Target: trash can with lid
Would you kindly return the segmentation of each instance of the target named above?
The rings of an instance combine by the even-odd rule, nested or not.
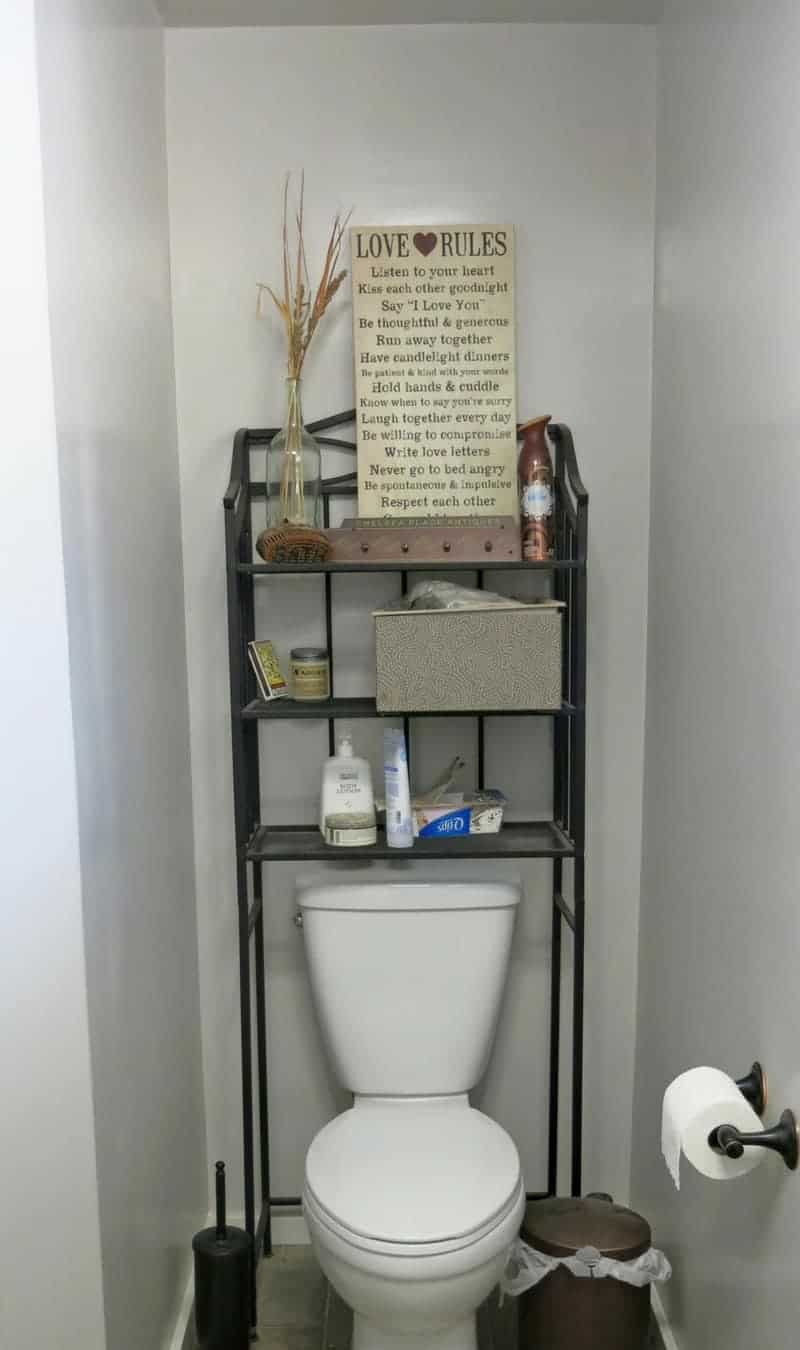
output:
[[[651,1230],[646,1220],[635,1212],[614,1204],[610,1196],[588,1196],[584,1198],[552,1198],[528,1204],[521,1232],[522,1243],[532,1250],[528,1252],[530,1286],[519,1297],[519,1350],[646,1350],[650,1317],[650,1281],[669,1276],[669,1264],[661,1253],[651,1253]],[[524,1273],[515,1282],[524,1286],[526,1277]]]

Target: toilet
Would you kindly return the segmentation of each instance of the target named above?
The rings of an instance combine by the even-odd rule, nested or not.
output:
[[[312,991],[318,1017],[336,1077],[354,1096],[354,1104],[320,1130],[307,1152],[302,1203],[314,1249],[323,1272],[354,1314],[353,1350],[476,1350],[476,1310],[498,1282],[524,1212],[525,1192],[517,1146],[500,1126],[470,1105],[468,1094],[484,1073],[493,1040],[507,970],[519,889],[502,882],[375,882],[310,886],[298,895]]]

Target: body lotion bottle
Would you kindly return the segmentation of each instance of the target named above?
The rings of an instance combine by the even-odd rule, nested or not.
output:
[[[336,755],[326,760],[323,769],[320,815],[320,829],[326,844],[341,847],[353,847],[374,845],[377,839],[376,820],[371,773],[368,761],[354,755],[352,740],[349,735],[343,735],[338,742]]]

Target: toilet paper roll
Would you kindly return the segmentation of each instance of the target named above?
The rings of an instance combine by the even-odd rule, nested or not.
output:
[[[746,1147],[741,1158],[735,1160],[716,1152],[708,1145],[708,1136],[713,1129],[722,1124],[730,1124],[745,1132],[760,1131],[763,1127],[760,1119],[738,1089],[733,1079],[718,1069],[710,1067],[698,1067],[683,1073],[668,1086],[664,1095],[662,1111],[662,1152],[676,1188],[680,1190],[680,1157],[682,1153],[702,1175],[715,1180],[729,1180],[749,1172],[763,1161],[764,1149]]]

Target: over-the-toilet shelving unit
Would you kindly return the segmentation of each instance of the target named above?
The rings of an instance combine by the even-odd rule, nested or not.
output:
[[[552,859],[552,952],[550,998],[549,1098],[547,1191],[530,1194],[555,1194],[558,1176],[562,945],[564,924],[573,934],[571,1085],[571,1193],[580,1194],[581,1172],[584,963],[585,722],[588,495],[581,480],[571,434],[565,424],[548,427],[555,452],[555,545],[553,561],[542,563],[487,561],[483,563],[361,563],[267,564],[255,560],[253,504],[264,500],[264,484],[251,479],[251,450],[264,450],[278,429],[239,430],[234,439],[230,480],[225,496],[226,551],[240,976],[245,1219],[258,1255],[271,1252],[271,1212],[300,1204],[299,1196],[273,1196],[270,1185],[269,1112],[264,934],[265,875],[270,863],[292,861],[352,862],[352,853],[325,845],[315,823],[275,826],[260,818],[259,722],[300,718],[328,720],[331,754],[334,750],[334,720],[379,717],[374,698],[336,698],[333,662],[334,578],[338,572],[396,572],[405,593],[410,572],[473,572],[482,586],[485,572],[535,570],[549,575],[551,595],[565,604],[561,708],[554,711],[520,714],[553,718],[553,802],[551,819],[505,823],[498,834],[416,840],[409,859],[452,858]],[[323,703],[259,700],[246,644],[255,638],[254,596],[261,577],[304,572],[321,576],[333,698]],[[321,445],[353,451],[354,444],[324,434],[354,422],[352,410],[309,425]],[[356,497],[355,472],[323,481],[324,525],[329,525],[331,497]],[[476,709],[478,785],[484,786],[484,718],[503,714]],[[256,1087],[261,1186],[260,1205],[256,1215],[254,1168],[255,1128],[254,1075]],[[380,834],[376,845],[358,850],[359,858],[397,858]],[[255,1004],[251,1012],[250,942],[254,944]],[[565,862],[572,874],[571,902],[567,895]]]

